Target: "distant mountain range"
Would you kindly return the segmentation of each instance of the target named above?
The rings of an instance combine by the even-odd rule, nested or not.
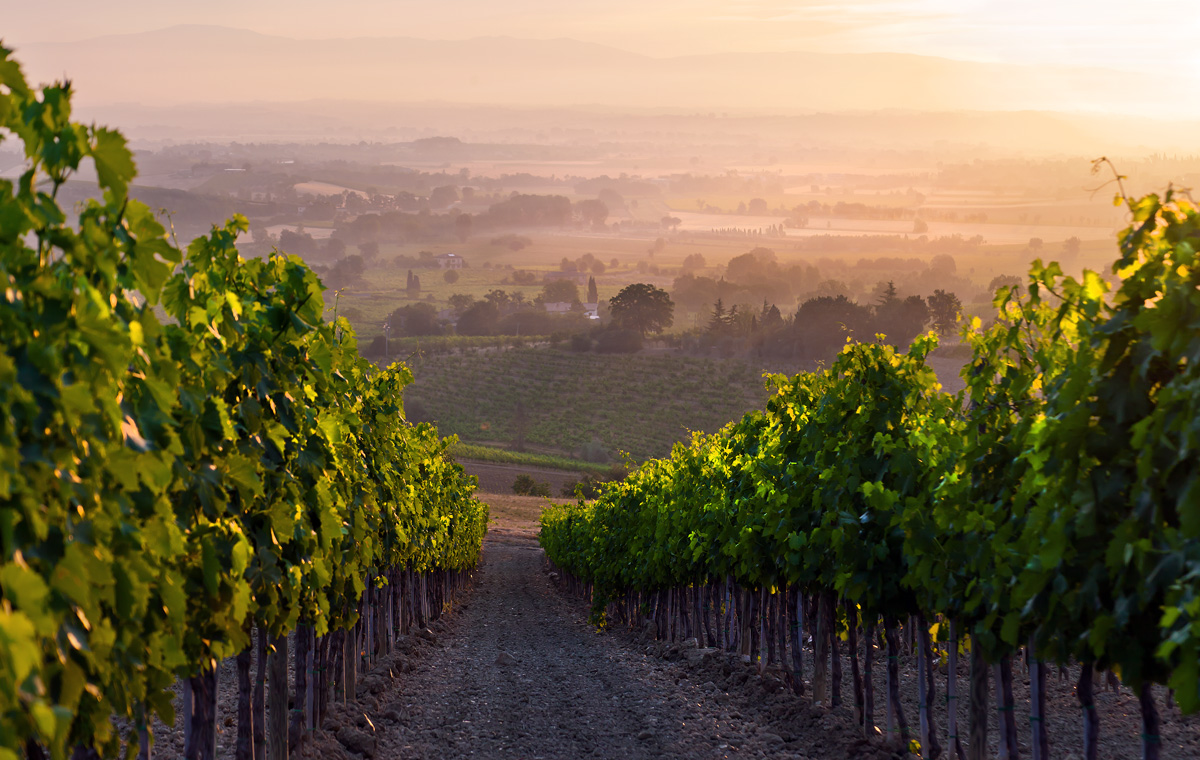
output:
[[[134,103],[157,107],[188,103],[288,102],[322,99],[400,103],[435,102],[529,107],[595,105],[639,108],[731,109],[793,113],[799,112],[892,109],[931,110],[1037,110],[1108,112],[1162,117],[1187,115],[1183,108],[1196,108],[1191,97],[1169,97],[1177,83],[1164,79],[1148,84],[1142,75],[1094,68],[986,64],[907,54],[747,53],[653,57],[568,39],[537,40],[496,37],[461,40],[382,38],[301,40],[218,26],[178,26],[152,32],[18,46],[17,54],[33,80],[44,81],[65,76],[76,82],[80,102],[90,104]]]

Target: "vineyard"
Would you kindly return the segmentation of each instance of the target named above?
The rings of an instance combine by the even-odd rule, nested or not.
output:
[[[9,51],[0,47],[0,140],[14,138],[24,147],[25,169],[16,182],[0,179],[0,345],[0,758],[150,756],[152,722],[174,723],[172,685],[183,680],[187,758],[213,757],[216,737],[216,663],[237,657],[237,757],[286,757],[321,720],[331,699],[354,696],[356,672],[389,652],[400,632],[423,626],[468,581],[486,529],[488,511],[432,426],[406,422],[400,396],[412,377],[400,364],[380,370],[359,357],[355,337],[344,319],[327,320],[322,285],[300,260],[282,255],[245,261],[234,246],[248,225],[241,216],[181,249],[151,210],[127,195],[136,166],[120,132],[72,122],[70,85],[30,88]],[[55,196],[86,160],[94,166],[104,198],[80,205],[74,225]],[[288,688],[288,635],[294,642],[295,699]]]
[[[997,294],[1000,318],[992,325],[969,324],[963,334],[973,349],[960,394],[945,394],[925,361],[936,340],[919,337],[905,354],[881,344],[849,344],[826,371],[775,378],[767,405],[712,434],[696,436],[607,489],[595,503],[557,506],[542,515],[540,539],[548,558],[573,588],[591,598],[597,621],[640,626],[647,617],[661,638],[690,638],[738,652],[749,662],[781,666],[796,692],[804,692],[803,651],[809,633],[813,650],[812,699],[823,704],[839,704],[843,650],[850,660],[855,720],[868,737],[876,732],[875,642],[886,652],[883,730],[925,757],[985,757],[991,693],[1004,757],[1018,757],[1012,663],[1023,656],[1029,663],[1030,699],[1020,710],[1031,723],[1033,758],[1048,755],[1044,699],[1048,668],[1075,668],[1085,758],[1096,758],[1099,731],[1092,679],[1108,670],[1140,695],[1143,757],[1159,757],[1159,685],[1186,714],[1200,709],[1200,303],[1200,209],[1171,190],[1135,200],[1118,196],[1132,216],[1110,279],[1089,271],[1076,281],[1053,264],[1035,263],[1026,284]],[[919,712],[915,731],[899,703],[899,653],[916,649],[919,666]],[[966,694],[955,683],[960,652],[971,660]],[[959,729],[956,710],[940,708],[969,700],[968,725]],[[934,674],[947,659],[945,698],[937,696]]]
[[[687,438],[690,430],[711,429],[762,404],[766,396],[760,372],[741,362],[658,355],[611,355],[581,354],[542,348],[517,348],[496,352],[414,356],[409,362],[416,379],[407,396],[413,409],[434,420],[445,433],[457,435],[465,441],[515,441],[523,428],[525,441],[532,446],[577,457],[583,448],[597,446],[610,455],[623,450],[639,460],[668,453],[673,443]]]

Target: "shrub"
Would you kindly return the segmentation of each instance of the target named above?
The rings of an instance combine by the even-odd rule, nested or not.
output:
[[[514,481],[512,489],[515,494],[522,495],[549,497],[553,494],[549,483],[541,481],[537,481],[531,476],[525,473],[521,473]]]
[[[564,485],[561,491],[561,496],[588,499],[594,499],[599,497],[603,487],[607,483],[623,480],[630,473],[629,468],[622,464],[613,464],[606,473],[586,473],[580,480],[570,481]]]
[[[502,246],[507,246],[510,250],[518,251],[532,244],[533,241],[528,237],[519,235],[511,233],[491,239],[491,245]]]
[[[578,333],[570,337],[570,349],[575,352],[587,352],[591,350],[592,346],[592,339],[583,333]]]
[[[595,349],[597,353],[635,353],[641,350],[643,343],[642,337],[638,331],[630,329],[614,329],[601,332],[597,335]]]
[[[580,450],[580,459],[590,462],[607,463],[610,459],[608,450],[601,440],[593,438],[591,441],[583,445]]]

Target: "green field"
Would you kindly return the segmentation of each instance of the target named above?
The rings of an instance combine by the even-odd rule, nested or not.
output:
[[[522,349],[417,357],[409,363],[417,381],[406,390],[406,405],[414,417],[436,420],[442,435],[457,434],[463,441],[512,443],[517,436],[517,403],[522,402],[525,414],[525,435],[529,448],[578,458],[582,448],[595,442],[611,454],[624,450],[638,460],[666,455],[674,441],[687,439],[689,430],[713,431],[765,402],[766,393],[760,371],[743,362],[648,354],[606,356],[573,353],[541,348]]]
[[[451,445],[450,454],[457,460],[470,460],[500,464],[545,468],[574,472],[607,473],[612,466],[552,455],[527,452],[519,452],[504,448],[471,444],[458,441]]]

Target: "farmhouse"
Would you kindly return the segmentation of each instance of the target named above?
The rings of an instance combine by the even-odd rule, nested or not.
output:
[[[464,259],[456,253],[442,253],[434,257],[440,269],[462,269],[464,266]]]
[[[553,314],[565,314],[577,309],[576,304],[568,302],[549,302],[544,304],[544,307],[547,312]],[[577,307],[588,319],[595,320],[599,320],[598,308],[598,304],[594,303],[582,303]]]

